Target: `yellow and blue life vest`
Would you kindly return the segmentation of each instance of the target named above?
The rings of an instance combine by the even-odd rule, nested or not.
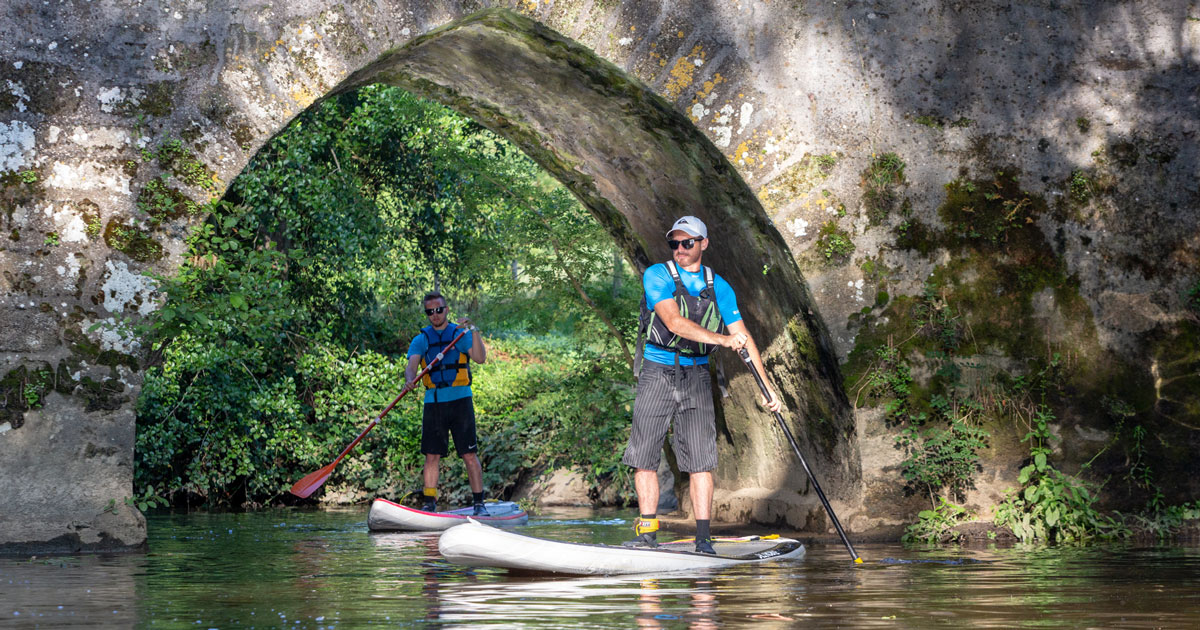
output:
[[[428,346],[419,363],[421,369],[433,361],[439,352],[444,353],[443,359],[428,372],[422,379],[427,389],[455,386],[469,386],[472,380],[468,354],[448,346],[457,334],[459,328],[454,324],[449,324],[441,332],[429,325],[421,330],[428,342]]]

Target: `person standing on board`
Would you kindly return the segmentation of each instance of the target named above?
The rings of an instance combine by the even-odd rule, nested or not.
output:
[[[424,487],[422,510],[436,513],[440,459],[448,455],[448,440],[452,436],[457,454],[463,459],[474,501],[474,515],[488,515],[483,503],[482,469],[477,455],[478,447],[472,394],[470,361],[485,364],[487,352],[480,335],[468,318],[460,318],[456,324],[449,322],[446,299],[436,291],[424,295],[423,304],[429,323],[410,343],[405,374],[410,388],[415,387],[416,374],[443,352],[443,358],[422,380],[426,388],[423,410],[421,449],[425,457],[423,476]],[[471,329],[452,347],[447,347],[459,332],[461,326]]]
[[[622,461],[635,469],[634,478],[641,518],[634,524],[636,538],[626,545],[657,547],[659,487],[657,473],[663,443],[671,423],[675,422],[673,444],[680,470],[689,473],[690,497],[696,521],[695,551],[714,554],[710,531],[711,506],[714,486],[712,473],[717,464],[715,413],[707,355],[716,348],[747,349],[755,366],[764,373],[760,354],[740,315],[735,294],[729,284],[700,261],[709,244],[706,225],[693,215],[678,219],[667,233],[667,243],[673,253],[672,260],[649,267],[643,275],[644,297],[640,322],[647,339],[638,349],[640,365],[630,439]],[[774,412],[782,406],[770,389],[770,399],[761,402]]]

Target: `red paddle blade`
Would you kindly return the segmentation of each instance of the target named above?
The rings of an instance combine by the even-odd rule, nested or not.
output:
[[[337,462],[335,462],[305,476],[291,487],[290,492],[294,495],[301,498],[307,498],[321,486],[330,476]]]

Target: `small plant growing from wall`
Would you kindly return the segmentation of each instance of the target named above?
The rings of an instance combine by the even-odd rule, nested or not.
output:
[[[864,190],[863,201],[870,223],[874,225],[883,223],[900,202],[898,188],[905,183],[904,175],[905,163],[896,153],[889,152],[874,157],[866,170],[862,173]]]
[[[817,242],[818,249],[826,261],[836,264],[843,264],[855,250],[855,246],[850,237],[849,233],[838,226],[836,221],[831,219],[822,225]]]

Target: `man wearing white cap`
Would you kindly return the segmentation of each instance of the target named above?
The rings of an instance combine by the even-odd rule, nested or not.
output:
[[[643,275],[644,297],[640,323],[647,340],[638,347],[639,359],[644,355],[644,364],[640,366],[630,441],[622,461],[633,468],[641,517],[635,524],[636,539],[629,545],[656,546],[658,525],[656,516],[659,493],[657,473],[663,443],[673,419],[675,423],[673,445],[680,470],[690,474],[690,497],[696,520],[696,552],[713,553],[710,531],[713,473],[717,463],[715,415],[707,355],[720,345],[736,350],[746,347],[756,367],[764,374],[760,354],[740,315],[735,294],[726,281],[701,264],[702,254],[709,244],[706,226],[695,216],[683,216],[667,231],[667,243],[673,253],[672,260],[649,267]],[[781,404],[770,389],[770,399],[761,401],[772,411],[778,411]]]

